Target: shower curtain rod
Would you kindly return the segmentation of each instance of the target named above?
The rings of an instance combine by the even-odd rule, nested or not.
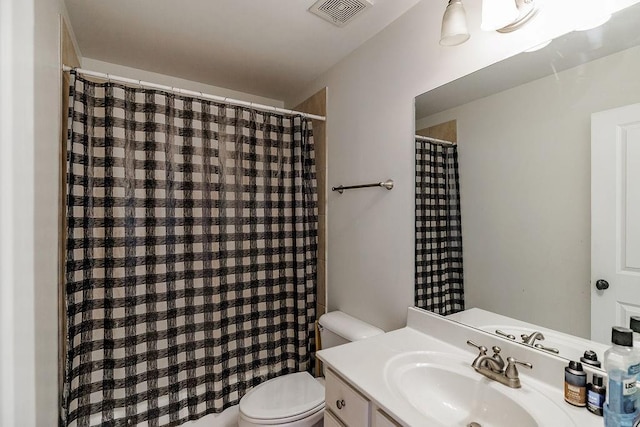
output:
[[[202,92],[188,90],[129,78],[93,71],[63,65],[62,70],[68,72],[73,70],[77,73],[110,81],[114,81],[153,89],[157,89],[180,94],[234,105],[243,106],[265,111],[271,111],[285,114],[298,115],[315,120],[326,121],[326,117],[287,109],[224,97],[214,95],[206,94]]]
[[[428,137],[417,135],[415,135],[415,139],[422,141],[432,142],[433,143],[445,145],[456,145],[456,143],[454,142],[439,139]]]

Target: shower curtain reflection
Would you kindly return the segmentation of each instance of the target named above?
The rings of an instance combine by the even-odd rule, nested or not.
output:
[[[94,83],[72,72],[68,150],[66,301],[68,351],[66,357],[63,411],[64,425],[135,425],[146,421],[151,426],[174,425],[222,410],[237,403],[247,389],[271,377],[310,369],[310,355],[314,350],[317,244],[317,195],[311,122],[299,116],[284,116],[164,92],[109,83]]]
[[[445,144],[433,142],[424,137],[416,137],[415,142],[416,151],[415,228],[416,243],[415,282],[415,306],[440,314],[445,315],[464,310],[464,303],[461,224],[457,146],[453,144]]]

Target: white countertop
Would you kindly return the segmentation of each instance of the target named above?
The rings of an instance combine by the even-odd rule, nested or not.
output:
[[[473,339],[488,347],[495,345],[491,341],[496,338],[440,317],[435,319],[429,315],[425,324],[410,326],[378,336],[336,347],[319,351],[318,356],[325,364],[349,382],[359,391],[403,425],[412,427],[433,426],[433,421],[424,416],[403,397],[387,384],[385,370],[389,361],[396,356],[409,352],[432,351],[456,354],[468,359],[468,369],[472,371],[471,363],[477,355],[477,351],[469,347],[469,352],[459,345],[450,344],[418,330],[426,327],[437,328],[440,334],[444,333],[457,343],[464,336]],[[545,360],[546,355],[529,350],[532,354],[528,360],[535,365],[531,375],[520,370],[522,389],[512,389],[494,381],[486,380],[489,387],[497,387],[501,392],[517,401],[526,408],[526,390],[535,389],[553,402],[569,415],[577,427],[603,426],[603,418],[593,415],[584,408],[577,408],[564,402],[561,386],[563,379],[563,361],[559,363],[555,359]],[[536,366],[547,370],[553,369],[560,378],[552,385],[547,381],[535,378]],[[504,357],[511,355],[508,350],[515,344],[506,342],[501,343]],[[541,426],[559,427],[558,424],[543,423],[534,416]],[[513,356],[522,361],[522,356],[517,354]],[[522,351],[519,345],[514,352]],[[413,313],[413,317],[422,315]]]

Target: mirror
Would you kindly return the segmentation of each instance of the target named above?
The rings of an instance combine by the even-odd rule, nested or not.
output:
[[[539,51],[522,53],[416,97],[416,134],[424,134],[424,129],[454,124],[452,135],[457,139],[462,227],[464,298],[466,309],[476,308],[478,316],[455,316],[451,318],[493,332],[500,330],[520,341],[520,334],[529,331],[527,325],[557,333],[560,341],[571,338],[583,343],[591,336],[591,191],[591,114],[640,102],[640,3],[616,13],[608,23],[590,31],[569,33]],[[504,317],[481,319],[487,311]],[[515,319],[510,330],[505,330],[508,319]],[[555,347],[548,338],[538,344]],[[441,139],[449,139],[438,134],[426,134]],[[560,356],[576,359],[561,352]]]

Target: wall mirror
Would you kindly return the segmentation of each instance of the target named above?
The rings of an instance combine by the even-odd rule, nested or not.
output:
[[[591,271],[591,170],[599,164],[591,156],[591,114],[640,102],[640,3],[618,12],[603,26],[587,31],[570,33],[555,40],[541,50],[522,53],[416,97],[416,134],[457,141],[460,203],[461,212],[465,309],[476,308],[558,332],[560,342],[569,335],[577,340],[591,339],[591,322],[600,322],[597,305],[592,308],[592,298],[606,296],[608,291],[595,291]],[[505,324],[495,319],[483,321],[453,314],[452,318],[493,333]],[[521,341],[520,332],[527,332],[523,325],[503,331]],[[547,339],[537,343],[554,349],[553,339]],[[600,348],[608,347],[608,339],[598,339],[602,343]],[[575,359],[576,355],[563,352],[559,355]]]

